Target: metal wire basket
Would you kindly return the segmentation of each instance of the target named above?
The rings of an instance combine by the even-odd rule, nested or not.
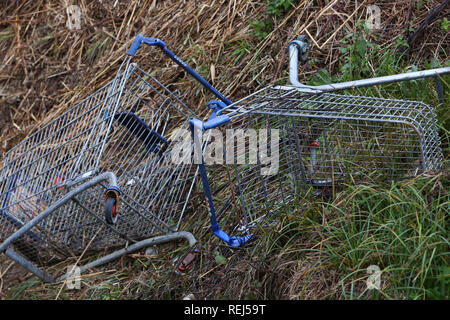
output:
[[[88,251],[116,247],[126,247],[86,265],[81,271],[119,257],[124,253],[158,243],[185,238],[192,246],[196,240],[191,234],[178,230],[192,190],[196,169],[194,165],[181,159],[173,162],[174,148],[184,147],[188,149],[192,146],[183,142],[183,134],[189,129],[188,118],[196,116],[176,95],[147,72],[138,67],[132,60],[141,43],[157,47],[220,98],[225,98],[169,50],[161,40],[139,36],[134,41],[115,78],[97,91],[53,120],[9,151],[6,155],[0,174],[0,241],[0,251],[46,281],[59,281],[68,276],[57,270],[51,274],[49,264]]]
[[[274,214],[281,207],[293,201],[298,193],[310,190],[316,194],[327,192],[343,183],[358,183],[369,179],[390,180],[412,177],[428,170],[439,170],[443,158],[436,123],[436,117],[431,107],[421,102],[367,97],[333,93],[332,91],[433,76],[450,72],[450,68],[445,68],[351,82],[313,87],[300,84],[297,80],[297,71],[298,48],[303,44],[297,41],[290,45],[292,63],[291,70],[291,86],[270,86],[228,106],[217,106],[209,121],[191,120],[191,127],[198,151],[202,156],[198,162],[211,219],[211,227],[214,234],[231,246],[240,246],[251,238],[251,229],[263,224],[266,218]],[[224,224],[238,236],[230,236],[220,229],[217,219],[219,215]],[[213,158],[212,155],[223,149],[224,159]],[[197,132],[203,132],[203,142]]]

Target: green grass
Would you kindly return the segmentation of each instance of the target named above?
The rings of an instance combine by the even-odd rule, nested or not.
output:
[[[315,196],[310,192],[297,195],[296,202],[282,208],[273,223],[261,227],[253,241],[243,248],[230,250],[208,232],[195,232],[200,244],[201,254],[190,272],[184,275],[175,275],[171,260],[187,251],[185,246],[174,249],[167,248],[160,251],[152,258],[126,258],[105,266],[106,273],[83,278],[81,291],[61,290],[62,284],[43,284],[34,277],[12,288],[7,298],[12,299],[121,299],[147,298],[154,299],[179,299],[192,292],[198,297],[202,294],[219,299],[444,299],[450,298],[450,247],[448,218],[450,213],[450,175],[442,174],[423,175],[411,180],[389,184],[377,183],[345,186],[336,191],[336,197],[328,200]],[[377,266],[380,271],[380,290],[368,289],[369,266]]]
[[[437,175],[430,177],[421,177],[405,182],[398,182],[391,185],[370,185],[346,186],[333,201],[325,202],[311,200],[302,215],[295,214],[296,210],[286,210],[284,218],[292,221],[281,228],[281,234],[284,235],[283,248],[310,234],[312,238],[321,237],[320,247],[308,249],[299,244],[297,259],[310,255],[320,255],[320,265],[333,269],[340,275],[339,291],[329,293],[330,297],[357,298],[420,299],[448,299],[450,294],[448,262],[450,257],[448,217],[450,213],[450,199],[447,191],[450,185],[449,176]],[[366,290],[366,281],[369,275],[367,268],[371,265],[377,265],[381,271],[381,290]],[[354,289],[357,284],[360,290]],[[322,298],[328,297],[326,293]]]
[[[450,294],[449,241],[450,230],[448,222],[450,211],[448,160],[445,160],[443,174],[419,177],[410,181],[394,182],[390,185],[381,184],[345,185],[333,201],[323,202],[314,200],[304,201],[307,205],[302,215],[291,215],[299,210],[292,208],[284,213],[291,222],[280,229],[285,238],[283,248],[308,234],[313,238],[320,237],[320,247],[312,249],[303,248],[300,243],[296,259],[302,259],[306,256],[321,256],[315,267],[325,267],[339,274],[339,284],[334,292],[324,293],[320,298],[371,299],[448,299]],[[381,48],[365,39],[364,32],[368,31],[363,29],[355,34],[347,34],[339,51],[342,55],[339,74],[332,76],[322,70],[309,83],[314,85],[388,75],[419,70],[415,65],[408,65],[408,60],[397,49],[406,44],[400,36],[390,48]],[[353,90],[352,94],[421,101],[435,107],[445,159],[449,154],[449,108],[450,94],[449,75],[441,78],[444,88],[444,103],[439,105],[433,81],[428,79],[411,81]],[[366,281],[370,275],[366,269],[371,265],[377,265],[381,270],[382,290],[367,290]],[[442,63],[436,58],[424,62],[426,70],[450,65],[448,57]],[[303,289],[309,287],[306,280]]]
[[[410,81],[354,90],[347,93],[369,96],[422,101],[435,107],[445,160],[443,173],[425,174],[410,180],[387,183],[378,181],[356,185],[346,185],[338,187],[329,199],[315,196],[310,192],[298,194],[294,203],[281,209],[274,222],[267,226],[261,227],[253,241],[243,248],[233,251],[210,234],[205,207],[197,210],[199,219],[184,220],[199,241],[201,253],[191,271],[184,275],[174,275],[172,260],[187,252],[187,247],[170,248],[161,251],[153,258],[127,258],[110,264],[101,269],[113,271],[84,278],[81,293],[64,291],[58,296],[62,284],[44,285],[33,277],[11,289],[7,298],[46,299],[62,298],[101,299],[178,299],[190,293],[200,297],[222,299],[450,299],[450,232],[449,217],[450,213],[449,136],[449,124],[450,78],[446,75],[442,79],[444,90],[444,104],[438,103],[432,79]],[[419,68],[411,64],[398,50],[406,42],[400,37],[394,40],[390,46],[381,48],[374,40],[367,40],[367,31],[362,24],[360,31],[346,36],[341,47],[340,71],[332,76],[323,69],[307,83],[317,85],[326,83],[353,80],[449,65],[449,56],[443,59],[433,58]],[[367,269],[375,265],[380,269],[381,290],[367,289],[367,281],[372,274]],[[229,58],[235,65],[249,50],[247,42],[232,43],[234,50]],[[94,59],[94,52],[100,45],[93,44],[90,58]],[[200,66],[201,74],[207,74],[207,69]]]
[[[334,199],[325,200],[309,195],[299,195],[297,202],[283,211],[276,226],[264,229],[256,245],[255,255],[265,261],[266,266],[284,280],[284,290],[274,291],[272,277],[268,277],[256,288],[251,289],[252,297],[277,299],[281,296],[294,298],[381,299],[448,299],[450,295],[450,247],[448,218],[450,213],[448,164],[450,128],[449,122],[450,80],[449,75],[441,77],[444,89],[443,104],[438,102],[433,79],[427,79],[389,84],[376,87],[355,89],[347,92],[352,94],[397,99],[421,101],[434,107],[438,120],[438,126],[445,158],[443,173],[421,176],[409,181],[398,181],[387,185],[382,181],[369,184],[341,186]],[[398,49],[407,44],[402,37],[397,37],[387,49],[369,41],[367,31],[361,23],[358,32],[347,34],[342,43],[339,73],[332,75],[321,69],[308,83],[314,85],[375,77],[446,66],[450,65],[449,56],[443,60],[436,57],[424,62],[421,68],[411,64],[409,59]],[[368,270],[368,266],[378,266],[381,272],[381,290],[367,289],[367,280],[371,274]]]
[[[439,50],[440,55],[422,61],[422,66],[417,66],[411,63],[412,59],[400,48],[407,46],[406,41],[400,36],[396,37],[391,44],[382,47],[376,43],[376,39],[369,40],[367,27],[361,22],[357,22],[356,33],[349,33],[342,39],[342,45],[339,49],[341,55],[338,73],[331,75],[324,69],[320,69],[307,83],[311,85],[317,85],[392,75],[409,72],[450,66],[450,57],[443,49]],[[380,97],[390,99],[411,100],[423,102],[433,107],[437,117],[437,123],[444,151],[444,157],[449,157],[449,142],[450,115],[449,111],[450,101],[450,75],[439,76],[442,83],[443,91],[443,103],[438,102],[434,78],[420,79],[355,89],[346,91],[347,94]]]
[[[342,44],[339,50],[341,55],[338,74],[330,75],[325,69],[321,69],[308,83],[312,85],[318,85],[333,82],[340,82],[391,75],[407,72],[417,71],[421,69],[429,69],[450,66],[450,57],[444,52],[444,58],[440,60],[436,57],[423,61],[423,66],[419,67],[411,63],[406,54],[399,49],[408,45],[401,35],[393,39],[391,44],[383,47],[376,43],[376,38],[369,40],[367,27],[363,24],[359,22],[355,33],[349,33],[343,37]],[[390,98],[400,98],[412,100],[417,100],[436,105],[436,95],[434,91],[434,82],[430,81],[424,87],[423,80],[413,80],[411,81],[401,82],[379,86],[365,88],[355,89],[355,92],[370,96],[376,96]],[[442,76],[444,88],[449,89],[449,76]],[[448,90],[444,90],[445,94],[444,100],[449,101],[450,94]]]
[[[297,2],[293,0],[271,0],[265,2],[266,10],[263,19],[259,20],[254,20],[249,22],[250,26],[253,28],[253,32],[259,41],[263,39],[273,30],[276,18],[280,17],[287,13],[290,8]]]

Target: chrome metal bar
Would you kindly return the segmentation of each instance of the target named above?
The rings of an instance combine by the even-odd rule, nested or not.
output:
[[[439,75],[450,74],[450,67],[445,68],[441,68],[412,72],[393,75],[359,80],[330,84],[317,86],[313,87],[321,91],[336,91],[340,90],[372,86],[405,81],[434,77]]]
[[[35,275],[42,280],[46,282],[52,283],[55,282],[54,278],[52,277],[48,274],[37,267],[29,261],[16,252],[9,248],[5,251],[5,255]]]
[[[414,72],[411,72],[393,75],[359,80],[315,86],[311,86],[300,83],[298,79],[298,46],[292,43],[289,47],[289,80],[293,87],[294,86],[300,88],[305,92],[335,91],[349,89],[386,84],[394,82],[399,82],[437,76],[439,75],[450,74],[450,67],[439,68]]]
[[[91,268],[99,266],[119,258],[126,254],[136,251],[142,248],[178,240],[183,239],[187,240],[189,243],[189,247],[195,245],[197,241],[194,236],[190,233],[185,231],[180,231],[182,232],[177,232],[159,236],[143,240],[127,247],[116,251],[108,255],[98,259],[92,262],[80,267],[80,272],[83,272]],[[62,281],[67,278],[67,274],[66,274],[56,279],[56,282]]]
[[[109,180],[109,187],[117,187],[117,180],[115,174],[111,172],[105,172],[93,178],[87,182],[75,188],[69,192],[63,197],[58,200],[33,219],[24,225],[18,230],[6,239],[0,246],[0,253],[5,251],[11,243],[18,239],[26,233],[53,212],[69,201],[75,196],[80,193],[92,187],[105,180]]]

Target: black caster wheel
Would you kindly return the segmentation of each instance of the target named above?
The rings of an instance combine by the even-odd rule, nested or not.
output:
[[[118,216],[116,203],[116,199],[111,197],[109,197],[106,202],[105,207],[105,219],[108,224],[116,224]]]

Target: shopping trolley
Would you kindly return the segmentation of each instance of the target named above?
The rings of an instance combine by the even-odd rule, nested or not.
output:
[[[178,230],[194,184],[197,167],[182,157],[189,157],[192,144],[184,138],[189,129],[188,119],[197,115],[181,101],[176,92],[171,91],[151,75],[131,60],[142,43],[160,48],[162,52],[191,75],[224,103],[231,103],[225,97],[169,50],[161,40],[138,35],[133,42],[114,79],[94,93],[53,120],[7,152],[0,175],[0,251],[45,281],[53,282],[65,279],[69,275],[58,270],[49,271],[52,264],[70,257],[76,257],[87,251],[109,248],[122,248],[79,268],[80,272],[141,248],[178,239],[187,239],[191,246],[197,241],[190,233]],[[179,148],[189,150],[182,156],[177,156]]]
[[[438,76],[450,72],[450,67],[356,81],[318,86],[303,85],[297,80],[298,60],[304,61],[308,54],[309,46],[306,38],[302,36],[290,43],[290,86],[268,86],[230,105],[219,103],[212,105],[214,112],[207,121],[192,119],[190,124],[199,158],[199,168],[210,216],[212,233],[233,247],[239,246],[251,239],[254,229],[262,225],[282,207],[292,202],[298,192],[324,193],[345,182],[355,183],[374,178],[389,180],[411,177],[428,170],[439,170],[443,159],[436,123],[436,117],[431,107],[421,102],[338,94],[334,91],[435,76],[437,85],[440,80]],[[236,235],[230,236],[220,228],[217,217],[221,218],[221,224]],[[441,86],[437,86],[438,97],[442,97]],[[216,153],[222,153],[224,158],[216,157]]]

